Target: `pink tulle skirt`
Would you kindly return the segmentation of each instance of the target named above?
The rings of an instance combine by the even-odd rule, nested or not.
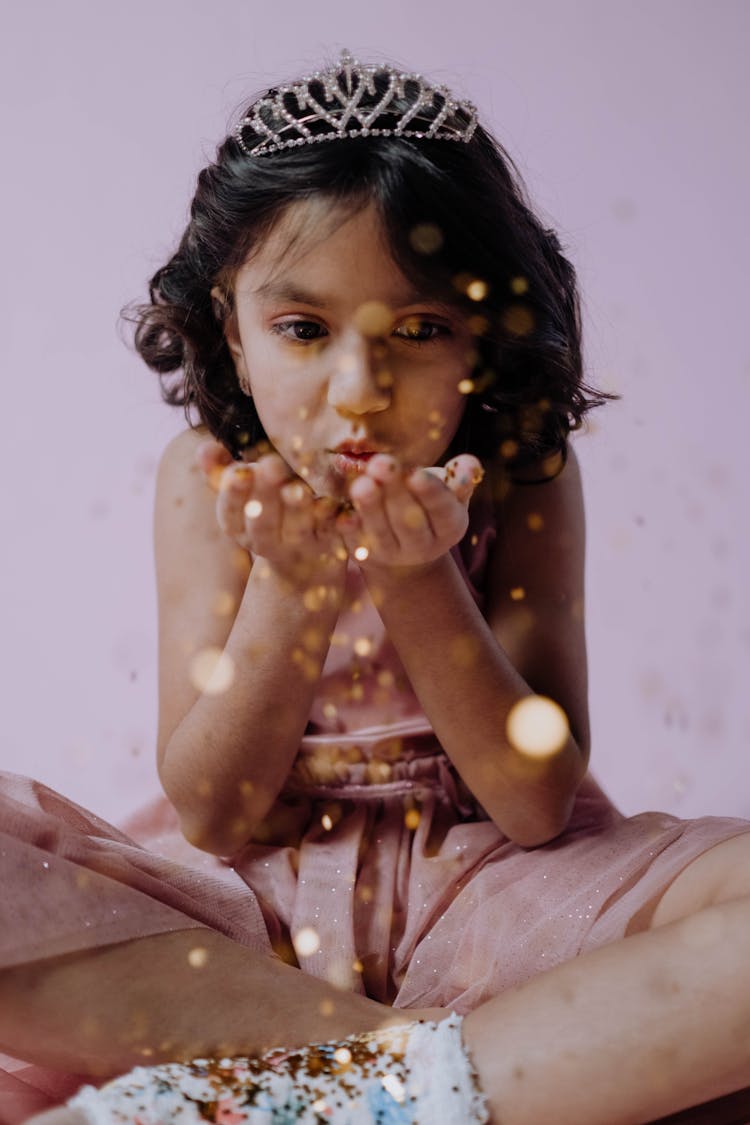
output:
[[[630,919],[696,857],[723,840],[750,830],[750,821],[713,817],[685,820],[653,811],[625,819],[589,776],[581,787],[567,832],[548,845],[528,851],[506,840],[466,794],[444,755],[437,753],[390,764],[387,781],[379,784],[365,762],[351,767],[344,784],[299,786],[282,794],[263,843],[251,843],[229,862],[195,851],[181,837],[167,801],[159,798],[119,830],[39,783],[0,772],[0,968],[177,930],[210,928],[263,953],[288,947],[301,930],[314,931],[314,940],[299,961],[302,970],[398,1007],[450,1007],[463,1015],[494,995],[557,964],[624,936]],[[0,1125],[13,1125],[72,1094],[83,1080],[0,1056]]]

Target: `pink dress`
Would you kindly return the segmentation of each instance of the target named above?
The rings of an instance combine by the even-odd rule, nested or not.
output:
[[[20,776],[0,773],[0,968],[163,932],[208,927],[264,953],[284,949],[301,930],[312,930],[311,952],[299,958],[302,970],[399,1007],[451,1007],[462,1015],[499,992],[576,955],[623,937],[631,917],[695,858],[715,844],[750,829],[749,821],[725,818],[680,819],[653,811],[625,819],[588,775],[581,787],[567,832],[547,846],[526,851],[503,836],[478,805],[445,756],[409,684],[355,567],[350,570],[348,592],[305,736],[290,775],[263,832],[229,862],[197,851],[184,842],[167,799],[159,799],[118,830],[41,784]],[[73,1093],[82,1080],[0,1056],[0,1125],[11,1125]],[[466,538],[453,554],[480,606],[488,551],[496,533],[484,510],[475,508]]]

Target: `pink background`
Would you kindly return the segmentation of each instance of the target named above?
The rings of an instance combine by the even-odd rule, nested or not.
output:
[[[682,814],[750,814],[748,751],[750,744],[747,491],[750,354],[746,337],[749,173],[747,141],[749,6],[739,1],[652,0],[648,3],[473,0],[450,6],[416,0],[357,5],[328,0],[279,6],[241,1],[131,0],[125,7],[93,0],[17,5],[2,34],[3,254],[2,283],[3,679],[2,768],[37,776],[108,818],[117,818],[155,792],[156,620],[150,535],[154,472],[163,445],[183,424],[180,412],[160,404],[156,379],[122,343],[115,321],[121,305],[144,294],[146,279],[167,257],[184,224],[194,181],[242,100],[273,81],[314,67],[345,45],[366,59],[389,58],[445,82],[474,101],[518,162],[548,223],[557,226],[581,274],[589,377],[625,400],[600,411],[575,444],[584,468],[589,525],[587,602],[595,772],[624,812],[659,807]]]

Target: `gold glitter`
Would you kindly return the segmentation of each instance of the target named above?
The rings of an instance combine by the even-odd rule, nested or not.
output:
[[[309,414],[309,410],[307,406],[301,406],[298,411],[298,417],[302,420],[306,420]]]
[[[252,566],[250,557],[247,551],[242,548],[238,547],[232,551],[231,559],[233,568],[240,576],[244,578],[248,576]]]
[[[326,702],[323,706],[322,710],[324,715],[327,719],[332,719],[336,718],[338,714],[338,710],[335,704],[331,702]]]
[[[510,595],[511,599],[515,601],[519,601],[524,599],[526,595],[525,589],[520,586],[514,587],[510,590]]]
[[[248,779],[242,779],[239,784],[240,795],[246,800],[252,796],[255,790],[253,782]]]
[[[426,222],[415,225],[409,233],[409,240],[412,247],[417,253],[429,255],[436,252],[443,246],[443,235],[441,230],[436,224]]]
[[[355,959],[352,964],[352,968],[355,973],[361,974],[364,970],[364,965],[359,959]]]
[[[382,337],[387,335],[391,329],[393,316],[392,311],[385,303],[377,301],[368,301],[359,306],[354,315],[354,324],[361,333],[368,337]]]
[[[527,525],[530,530],[535,532],[541,530],[544,525],[543,517],[538,513],[530,513],[527,518]]]
[[[386,783],[390,781],[392,773],[392,768],[388,762],[371,761],[367,763],[366,770],[368,781],[372,784]]]
[[[91,881],[91,877],[89,871],[81,870],[76,873],[76,884],[80,890],[86,889],[89,885]]]
[[[356,654],[361,657],[368,656],[371,652],[373,647],[372,640],[369,638],[364,636],[357,638],[354,642],[353,649]]]
[[[305,630],[302,636],[302,640],[305,647],[309,652],[319,652],[323,644],[323,635],[321,630],[312,627]]]
[[[476,546],[479,538],[477,534],[473,534],[470,538],[470,543],[472,546]]]
[[[320,939],[316,930],[311,927],[302,927],[292,938],[294,948],[298,957],[308,957],[314,955],[320,947]]]
[[[428,432],[428,437],[432,440],[438,440],[441,436],[441,430],[438,428],[431,428]]]
[[[256,499],[252,499],[244,505],[244,513],[248,519],[255,520],[262,514],[263,508],[262,502]]]
[[[291,446],[294,451],[297,452],[301,451],[303,447],[303,439],[301,435],[294,435],[291,440]]]
[[[500,445],[500,453],[502,457],[509,460],[512,459],[518,455],[520,447],[518,441],[511,439],[505,439]]]
[[[212,796],[213,789],[211,782],[206,778],[202,778],[197,783],[195,789],[197,796],[208,798]]]
[[[404,818],[404,822],[407,829],[414,830],[418,827],[421,819],[421,815],[418,809],[412,808],[406,811]]]
[[[443,425],[445,420],[444,419],[440,412],[436,410],[432,410],[428,415],[428,421],[436,424]]]
[[[523,754],[531,758],[546,758],[558,752],[566,743],[569,732],[568,720],[562,708],[554,701],[542,695],[532,695],[520,700],[511,708],[506,720],[506,734],[511,745]]]
[[[330,831],[333,827],[333,820],[329,814],[326,813],[322,815],[321,822],[322,826],[326,831]]]
[[[236,607],[236,600],[229,591],[220,590],[215,595],[213,600],[212,609],[215,615],[221,617],[228,617],[233,613]]]
[[[342,1066],[347,1066],[351,1064],[352,1056],[350,1050],[345,1047],[340,1047],[335,1050],[333,1056],[337,1063]]]
[[[299,469],[299,475],[306,479],[310,474],[310,468],[306,465],[302,465]]]
[[[208,950],[201,945],[196,945],[188,955],[188,964],[195,969],[201,969],[208,963]]]
[[[320,1003],[319,1008],[320,1013],[324,1016],[332,1016],[335,1010],[335,1006],[332,1000],[326,998]]]
[[[386,389],[393,386],[394,380],[392,373],[386,369],[380,369],[375,376],[375,381],[378,387]]]
[[[458,392],[465,395],[472,393],[474,390],[474,381],[468,378],[463,378],[457,385]]]
[[[221,649],[215,646],[208,646],[195,654],[190,663],[189,676],[194,687],[201,692],[210,695],[223,694],[228,690],[235,678],[235,665],[231,657]]]
[[[358,890],[357,894],[360,900],[364,903],[372,902],[374,895],[373,889],[367,885],[362,885]]]
[[[509,333],[515,336],[527,336],[534,330],[535,324],[534,316],[530,308],[524,304],[515,303],[507,306],[502,315],[502,324]]]
[[[380,686],[386,688],[394,687],[395,679],[393,672],[388,669],[384,669],[379,672],[377,676],[377,681]]]
[[[471,300],[479,302],[485,299],[488,294],[489,290],[487,283],[479,279],[474,279],[466,286],[466,294]]]
[[[367,547],[363,546],[358,546],[354,552],[354,556],[357,561],[363,561],[368,558],[370,553]]]
[[[328,1115],[328,1105],[324,1098],[319,1098],[311,1104],[311,1109],[317,1114]]]
[[[361,599],[357,599],[351,603],[351,613],[358,613],[362,612],[363,606]]]
[[[516,295],[522,295],[528,291],[529,284],[526,278],[521,276],[512,277],[510,284],[511,291]]]
[[[427,526],[427,518],[424,511],[420,505],[415,503],[408,506],[403,513],[403,522],[406,527],[412,530],[421,530]]]
[[[468,318],[467,323],[468,328],[471,334],[475,336],[483,336],[488,330],[490,325],[487,318],[478,314],[474,314]]]
[[[350,690],[349,695],[352,700],[357,701],[361,701],[364,697],[364,687],[360,684],[354,684]]]
[[[476,665],[479,653],[479,642],[475,635],[471,633],[457,635],[451,640],[449,646],[449,657],[452,662],[460,667],[471,668]]]

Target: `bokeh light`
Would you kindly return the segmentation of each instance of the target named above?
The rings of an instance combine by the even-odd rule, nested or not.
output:
[[[554,755],[565,745],[569,735],[569,724],[564,710],[553,700],[541,695],[532,695],[519,700],[509,711],[506,721],[506,734],[509,742],[518,751],[531,758],[545,758]]]

